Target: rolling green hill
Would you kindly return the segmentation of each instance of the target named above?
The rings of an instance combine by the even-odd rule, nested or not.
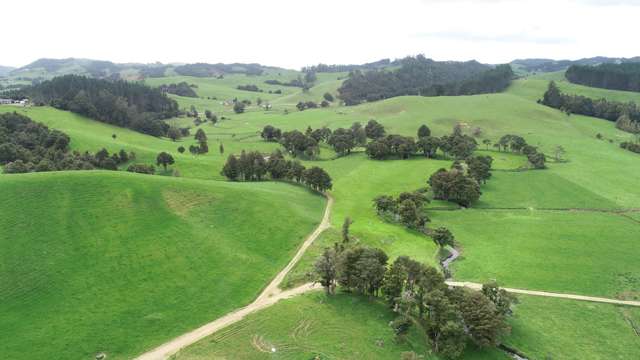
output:
[[[0,354],[7,359],[40,359],[50,357],[69,359],[88,359],[103,351],[111,359],[126,359],[252,301],[265,284],[287,263],[303,239],[320,220],[324,199],[302,188],[279,183],[238,184],[130,174],[121,172],[90,171],[86,172],[59,172],[0,176],[0,274]]]

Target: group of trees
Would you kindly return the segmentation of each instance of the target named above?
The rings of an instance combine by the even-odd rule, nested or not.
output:
[[[105,148],[94,154],[88,152],[82,153],[69,151],[70,136],[56,130],[51,130],[46,126],[35,122],[23,115],[15,113],[0,114],[0,165],[4,165],[4,173],[21,173],[37,171],[82,170],[101,169],[116,170],[118,165],[125,163],[135,158],[135,154],[121,150],[116,153],[110,154]]]
[[[245,152],[243,149],[240,156],[230,155],[222,170],[221,174],[233,181],[260,181],[264,179],[268,176],[273,180],[287,180],[305,184],[315,190],[322,192],[332,189],[332,181],[329,175],[322,169],[318,167],[306,168],[298,161],[286,160],[281,151],[277,150],[267,157],[256,151]]]
[[[568,114],[573,113],[583,115],[596,117],[612,121],[616,121],[616,126],[622,130],[630,132],[640,132],[640,109],[635,102],[625,103],[600,99],[595,100],[584,96],[564,94],[560,91],[555,82],[551,81],[543,97],[539,102],[547,106],[562,110]]]
[[[620,145],[621,148],[628,150],[632,152],[639,153],[640,155],[640,144],[638,143],[631,142],[625,141],[627,142],[622,142]]]
[[[131,129],[154,136],[165,136],[169,126],[162,120],[179,115],[177,102],[169,98],[159,89],[154,89],[142,84],[123,81],[110,81],[74,75],[66,75],[42,82],[38,85],[24,88],[15,92],[10,96],[20,98],[29,97],[34,104],[46,104],[61,109],[70,111],[104,122]]]
[[[238,85],[237,88],[239,90],[257,92],[264,92],[258,86],[253,84],[248,84],[250,85]]]
[[[423,210],[424,204],[430,201],[426,195],[426,189],[422,189],[412,192],[403,192],[397,198],[387,195],[378,196],[373,201],[378,215],[384,217],[389,220],[399,222],[408,227],[420,231],[425,231],[425,226],[429,220]]]
[[[267,80],[263,81],[267,84],[272,85],[284,86],[295,87],[299,87],[303,88],[305,86],[304,83],[301,78],[297,78],[292,80],[288,82],[283,82],[275,79],[269,80]]]
[[[295,157],[301,156],[305,156],[309,158],[316,156],[319,152],[318,140],[309,134],[303,133],[297,130],[294,130],[282,133],[280,140],[281,145],[285,148],[288,153]]]
[[[192,89],[197,86],[192,84],[191,85],[185,82],[181,82],[177,84],[173,83],[168,85],[164,84],[159,87],[162,92],[168,93],[186,97],[198,97],[197,93]]]
[[[467,207],[479,199],[481,194],[480,187],[480,183],[485,183],[491,176],[491,166],[493,159],[489,156],[470,156],[465,159],[464,163],[456,160],[449,170],[442,168],[432,174],[428,181],[435,199],[450,201],[462,206]]]
[[[363,72],[359,70],[352,71],[349,77],[338,90],[339,96],[346,105],[355,105],[366,101],[370,102],[397,96],[410,95],[435,96],[448,95],[465,95],[496,92],[501,91],[509,85],[514,75],[510,65],[501,65],[494,67],[483,65],[475,61],[463,62],[437,62],[420,55],[416,57],[408,57],[399,61],[401,65],[399,69],[391,71],[383,70],[374,70]]]
[[[348,72],[356,70],[368,70],[380,68],[391,65],[393,63],[388,59],[382,59],[375,62],[367,63],[359,65],[345,65],[339,64],[329,65],[320,63],[320,64],[311,66],[303,67],[302,70],[304,72],[329,73],[344,72]]]
[[[617,64],[609,63],[601,64],[597,66],[577,65],[570,66],[566,71],[565,76],[570,82],[584,85],[594,87],[609,89],[640,92],[640,63],[635,62]]]
[[[493,146],[497,148],[500,151],[505,151],[509,150],[516,153],[520,153],[526,155],[530,165],[536,169],[542,169],[546,168],[546,156],[542,153],[538,151],[537,147],[527,144],[526,140],[520,136],[516,135],[508,134],[501,137]],[[556,159],[560,161],[560,152],[565,153],[561,146],[558,146],[556,152]],[[486,144],[491,143],[488,140]]]
[[[317,280],[325,289],[328,295],[334,294],[338,285],[346,291],[373,296],[382,296],[396,316],[395,320],[390,323],[398,341],[403,341],[412,327],[424,335],[426,340],[435,352],[444,358],[451,359],[459,358],[470,341],[480,347],[494,347],[499,345],[502,338],[511,332],[506,320],[512,313],[511,306],[518,300],[494,282],[485,284],[480,292],[458,287],[454,288],[448,287],[442,274],[435,268],[425,265],[405,256],[398,257],[392,264],[388,266],[388,256],[380,249],[356,246],[344,241],[331,248],[327,248],[315,262],[314,267]]]
[[[442,168],[432,174],[428,181],[435,199],[450,201],[465,207],[478,200],[481,194],[480,187],[478,181],[462,169],[454,167],[448,170]]]
[[[190,145],[189,148],[189,152],[193,155],[205,154],[209,152],[208,142],[207,144],[208,139],[204,131],[200,128],[196,131],[196,133],[194,137],[197,142],[198,140],[198,145]]]

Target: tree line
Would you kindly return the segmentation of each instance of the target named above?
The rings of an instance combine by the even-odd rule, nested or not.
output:
[[[265,67],[259,64],[252,63],[248,64],[239,63],[227,64],[217,63],[219,64],[197,63],[192,64],[187,64],[178,66],[174,68],[174,71],[180,75],[186,76],[203,77],[213,77],[220,76],[224,74],[233,74],[260,75],[264,72]]]
[[[459,358],[469,342],[482,348],[497,347],[503,338],[511,332],[506,319],[512,315],[512,304],[517,303],[517,298],[503,290],[494,282],[484,284],[480,292],[458,287],[450,288],[445,282],[444,276],[436,269],[405,256],[400,256],[390,265],[388,255],[380,249],[359,246],[351,244],[347,236],[342,242],[324,250],[314,264],[315,280],[322,285],[329,296],[335,294],[338,285],[344,291],[382,298],[397,317],[388,325],[393,329],[397,342],[403,342],[412,327],[424,335],[425,340],[437,354],[448,359]]]
[[[110,81],[74,75],[66,75],[45,81],[38,85],[27,87],[12,93],[13,97],[21,98],[26,97],[30,98],[34,104],[49,105],[62,110],[68,110],[107,123],[132,129],[147,134],[155,136],[165,136],[169,126],[162,120],[179,115],[178,102],[169,98],[159,89],[154,89],[142,84],[123,81]]]
[[[640,109],[635,102],[624,103],[603,99],[593,99],[579,95],[569,95],[561,92],[554,81],[551,81],[543,97],[539,102],[547,106],[561,110],[569,114],[573,113],[605,119],[611,121],[615,121],[618,128],[624,131],[635,133],[640,131]]]
[[[303,184],[317,191],[322,192],[332,189],[332,180],[328,173],[321,168],[315,166],[308,169],[297,160],[286,160],[281,151],[277,150],[266,157],[261,153],[257,151],[251,151],[247,152],[243,150],[239,157],[233,154],[229,156],[221,172],[221,174],[231,181],[261,181],[267,178],[274,180],[283,180],[292,181]]]
[[[573,83],[594,87],[617,90],[640,92],[640,63],[635,62],[617,64],[609,63],[601,64],[596,66],[580,65],[573,65],[569,67],[565,73],[566,79]]]
[[[400,68],[392,71],[384,70],[373,70],[364,72],[359,70],[353,71],[338,90],[340,99],[347,105],[355,105],[364,102],[371,102],[398,96],[411,95],[431,96],[454,95],[466,95],[497,92],[501,91],[509,85],[514,75],[510,65],[500,65],[494,68],[479,63],[475,61],[463,62],[437,62],[420,55],[416,57],[408,57],[400,61]]]

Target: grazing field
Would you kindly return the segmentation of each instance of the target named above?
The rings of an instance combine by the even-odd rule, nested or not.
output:
[[[270,279],[289,261],[304,238],[321,219],[325,199],[302,188],[280,183],[240,184],[139,175],[117,172],[93,171],[89,172],[59,172],[0,176],[0,308],[0,354],[6,359],[41,359],[51,357],[70,359],[88,359],[103,351],[111,359],[126,359],[252,301]]]
[[[300,88],[264,85],[266,79],[292,80],[299,74],[286,71],[258,76],[227,75],[222,79],[174,76],[146,80],[153,86],[184,81],[195,84],[199,98],[175,97],[182,108],[209,109],[226,118],[214,126],[207,122],[196,128],[191,117],[168,120],[173,125],[191,128],[192,135],[176,142],[147,136],[46,107],[17,110],[72,137],[73,150],[134,150],[140,163],[154,163],[158,152],[169,151],[177,161],[170,169],[186,179],[131,176],[109,172],[29,175],[19,178],[0,175],[0,181],[16,188],[42,182],[61,191],[45,193],[47,204],[79,204],[56,217],[95,214],[84,230],[73,233],[73,240],[90,239],[96,249],[76,251],[80,254],[99,254],[109,242],[101,239],[120,239],[124,228],[94,230],[105,218],[114,223],[130,210],[116,206],[121,191],[134,200],[136,218],[127,221],[147,224],[127,235],[125,239],[139,239],[163,255],[138,262],[149,250],[134,242],[131,256],[99,265],[109,269],[123,267],[143,291],[151,291],[158,300],[147,306],[136,302],[142,297],[136,294],[121,305],[123,295],[105,298],[98,294],[125,290],[123,273],[114,272],[107,285],[92,286],[91,303],[77,287],[63,288],[54,300],[72,298],[66,310],[85,304],[119,310],[125,320],[113,320],[106,310],[84,322],[70,337],[83,344],[93,337],[97,341],[81,348],[84,358],[103,350],[115,358],[131,356],[250,301],[274,272],[283,267],[298,242],[320,218],[322,199],[294,186],[270,183],[233,184],[208,180],[223,180],[220,171],[228,155],[251,149],[267,153],[281,146],[263,141],[259,135],[265,124],[287,130],[326,127],[334,129],[375,118],[389,133],[415,136],[419,126],[426,123],[436,137],[448,134],[457,123],[467,135],[480,128],[478,154],[493,156],[493,177],[481,187],[483,197],[468,210],[441,210],[456,207],[438,200],[425,207],[425,213],[433,220],[429,227],[446,226],[452,230],[463,255],[452,265],[454,280],[481,281],[496,279],[504,286],[588,295],[639,299],[640,269],[637,260],[637,234],[640,229],[639,155],[620,149],[618,144],[634,137],[616,129],[612,122],[578,115],[571,116],[536,103],[553,78],[564,92],[621,101],[640,101],[640,94],[576,86],[563,80],[561,73],[534,75],[517,80],[505,93],[454,97],[399,97],[352,107],[331,104],[330,108],[299,111],[294,106],[299,101],[321,101],[324,92],[335,94],[345,74],[318,74],[316,85],[304,93]],[[177,358],[295,358],[296,351],[325,358],[399,358],[401,352],[412,348],[425,353],[423,340],[413,337],[409,344],[394,344],[387,315],[379,316],[382,304],[346,295],[326,299],[322,294],[312,294],[278,304],[183,351]],[[318,159],[303,161],[306,166],[321,166],[332,176],[335,202],[331,216],[332,228],[324,232],[284,281],[283,288],[307,282],[314,260],[323,249],[341,239],[340,229],[346,216],[352,218],[351,241],[384,249],[393,258],[404,254],[436,266],[437,249],[430,238],[377,217],[371,201],[378,195],[393,195],[422,188],[433,171],[451,166],[451,160],[416,158],[409,160],[370,161],[361,148],[342,158],[324,144]],[[587,349],[589,358],[637,358],[637,340],[624,316],[640,321],[638,312],[605,305],[523,297],[513,320],[514,334],[505,341],[535,359],[551,355],[553,359],[577,359]],[[495,142],[506,133],[519,135],[548,155],[547,170],[517,171],[527,164],[525,155],[500,152],[481,143],[485,139]],[[196,204],[198,216],[179,217],[161,197],[164,187],[188,188],[197,193],[212,194],[213,204]],[[58,331],[75,318],[44,317],[54,306],[44,302],[55,296],[24,290],[33,311],[5,320],[16,328],[18,318],[46,321],[48,331]],[[38,234],[22,238],[36,243],[15,250],[35,256],[51,249],[41,249],[35,239],[60,236],[71,226],[22,209],[16,214],[47,223],[29,230]],[[176,148],[197,143],[192,137],[198,127],[208,135],[209,155],[178,154]],[[226,266],[210,263],[218,258],[201,249],[212,249],[220,231],[224,233],[225,246],[241,246],[244,252],[224,250]],[[13,352],[25,347],[27,338],[44,338],[44,331],[21,327],[23,336],[8,343]],[[53,273],[53,285],[64,276],[96,263],[77,261]],[[194,273],[210,276],[228,272],[229,286],[221,291],[218,284],[196,279]],[[236,97],[253,101],[244,114],[234,114],[231,106],[220,102]],[[467,359],[504,359],[505,354],[470,351]],[[170,241],[176,238],[196,241],[188,260],[183,248]],[[0,194],[35,210],[21,191]],[[276,225],[289,234],[274,239],[272,232],[254,230]],[[267,93],[236,90],[237,85],[255,84]],[[128,308],[145,314],[143,330]],[[256,106],[257,97],[274,105],[269,112]],[[567,152],[556,162],[554,149],[560,144]],[[110,209],[98,217],[93,207]],[[267,94],[269,90],[282,89],[283,95]],[[256,259],[257,265],[245,265],[248,258]],[[13,226],[19,221],[11,218],[4,223]],[[241,274],[231,266],[244,264]],[[168,278],[171,286],[157,289]],[[383,348],[374,344],[378,338],[384,340]],[[0,112],[18,109],[0,106]],[[161,231],[176,224],[168,234]],[[277,353],[267,353],[274,344]],[[49,270],[36,268],[38,275]],[[224,155],[217,149],[223,143]]]
[[[505,286],[509,287],[598,296],[614,298],[626,293],[629,300],[640,299],[640,279],[637,275],[640,269],[637,263],[637,235],[640,230],[640,224],[618,215],[598,212],[578,211],[506,210],[430,211],[435,224],[449,227],[460,242],[464,255],[453,264],[454,278],[480,282],[498,279]],[[636,274],[629,279],[629,274]]]
[[[411,333],[406,343],[399,344],[395,342],[392,329],[386,325],[394,318],[393,314],[383,303],[362,297],[344,294],[328,297],[321,293],[317,292],[280,302],[272,307],[251,315],[240,322],[204,339],[174,356],[174,360],[217,359],[353,359],[383,359],[398,360],[403,352],[413,351],[427,359],[436,359],[416,332]],[[509,359],[497,350],[481,352],[472,348],[464,358],[470,360]]]
[[[591,87],[572,83],[567,80],[564,75],[564,71],[559,72],[545,73],[535,75],[531,75],[515,81],[513,83],[507,91],[534,101],[541,99],[548,86],[549,81],[555,81],[562,92],[569,94],[577,94],[596,99],[603,98],[610,100],[624,102],[640,102],[640,93],[627,91],[613,90]]]

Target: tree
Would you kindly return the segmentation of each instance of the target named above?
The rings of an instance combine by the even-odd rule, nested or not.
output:
[[[460,304],[460,308],[464,322],[470,337],[475,344],[481,347],[497,346],[500,342],[501,338],[509,332],[509,327],[506,323],[503,315],[498,312],[494,303],[489,300],[483,293],[474,291],[464,291]]]
[[[276,128],[271,125],[266,125],[263,129],[261,133],[261,137],[266,141],[272,142],[277,141],[282,137],[282,133],[280,129]]]
[[[562,96],[559,89],[554,81],[551,81],[548,86],[548,88],[543,97],[542,104],[555,108],[560,108],[562,101]]]
[[[205,117],[210,120],[212,119],[213,115],[213,114],[210,110],[206,109],[208,110],[205,110]]]
[[[178,149],[177,149],[180,154],[182,154],[186,151],[185,150],[184,146],[179,146]]]
[[[235,155],[231,154],[228,158],[227,161],[223,167],[222,171],[222,175],[223,175],[232,181],[237,181],[240,175],[239,162]]]
[[[566,152],[562,145],[557,145],[554,149],[555,160],[557,161],[561,161],[563,157]]]
[[[511,305],[519,302],[516,296],[499,287],[499,286],[495,280],[482,284],[482,292],[490,301],[494,303],[499,314],[507,316],[512,314]]]
[[[201,144],[204,143],[206,143],[208,139],[204,131],[200,128],[199,128],[196,133],[194,138]]]
[[[167,170],[167,166],[170,165],[174,164],[174,159],[170,154],[165,152],[162,152],[158,154],[156,161],[157,161],[157,165],[162,165],[165,171]]]
[[[397,203],[393,197],[387,195],[377,196],[374,200],[374,205],[378,214],[382,214],[388,212],[395,213],[397,210]]]
[[[348,243],[350,240],[349,230],[350,226],[353,222],[350,217],[346,217],[343,223],[342,228],[342,235],[343,243]]]
[[[181,135],[182,135],[180,130],[174,127],[171,127],[167,132],[167,137],[168,137],[173,141],[175,141],[181,137]]]
[[[422,151],[425,157],[432,158],[436,155],[439,145],[439,139],[434,137],[429,136],[420,137],[416,144],[418,149]]]
[[[245,109],[245,104],[242,102],[240,102],[236,101],[233,107],[234,112],[238,114],[244,113]]]
[[[468,174],[479,182],[485,183],[491,176],[491,167],[493,160],[490,156],[473,156],[466,159],[466,162],[468,166]]]
[[[308,71],[305,73],[305,77],[304,79],[306,84],[313,84],[317,79],[316,73],[313,71]]]
[[[339,128],[334,130],[331,135],[327,141],[328,144],[332,146],[335,151],[340,155],[345,155],[350,153],[352,149],[356,146],[356,140],[354,136],[354,132],[350,129]]]
[[[315,166],[309,169],[303,171],[303,176],[304,182],[308,185],[315,190],[322,192],[332,189],[332,183],[331,178],[328,173],[321,168]]]
[[[455,243],[455,240],[453,235],[447,228],[443,227],[438,227],[432,232],[431,236],[435,244],[442,248],[446,246],[454,247]]]
[[[223,143],[220,143],[219,150],[220,154],[223,155],[224,153],[224,147]]]
[[[488,150],[490,145],[492,144],[492,141],[489,139],[485,139],[481,142],[486,146],[486,150]]]
[[[371,139],[378,139],[384,137],[385,133],[385,131],[384,127],[375,120],[371,118],[371,121],[370,119],[365,127],[365,131],[366,137],[370,138]]]
[[[330,102],[329,102],[325,100],[323,100],[320,104],[321,107],[324,108],[328,107],[330,106]]]
[[[431,135],[431,132],[428,126],[423,124],[423,125],[420,126],[417,133],[419,139],[420,138],[427,137]]]
[[[535,152],[535,153],[528,155],[528,160],[531,165],[533,168],[538,169],[542,169],[546,168],[546,167],[545,163],[546,159],[545,155],[543,153]]]
[[[367,138],[365,130],[359,122],[354,122],[351,127],[351,131],[353,135],[354,142],[356,146],[365,146],[367,141]]]
[[[335,294],[337,271],[337,255],[334,249],[327,248],[317,260],[314,264],[314,270],[320,284],[324,287],[327,294],[330,295]]]
[[[467,207],[472,203],[478,200],[481,194],[479,185],[477,181],[463,172],[455,169],[448,171],[444,169],[440,169],[429,177],[428,183],[431,187],[435,199],[452,201],[462,206]]]
[[[323,96],[324,100],[328,101],[329,102],[333,102],[334,100],[334,98],[332,94],[328,92],[326,92]]]

